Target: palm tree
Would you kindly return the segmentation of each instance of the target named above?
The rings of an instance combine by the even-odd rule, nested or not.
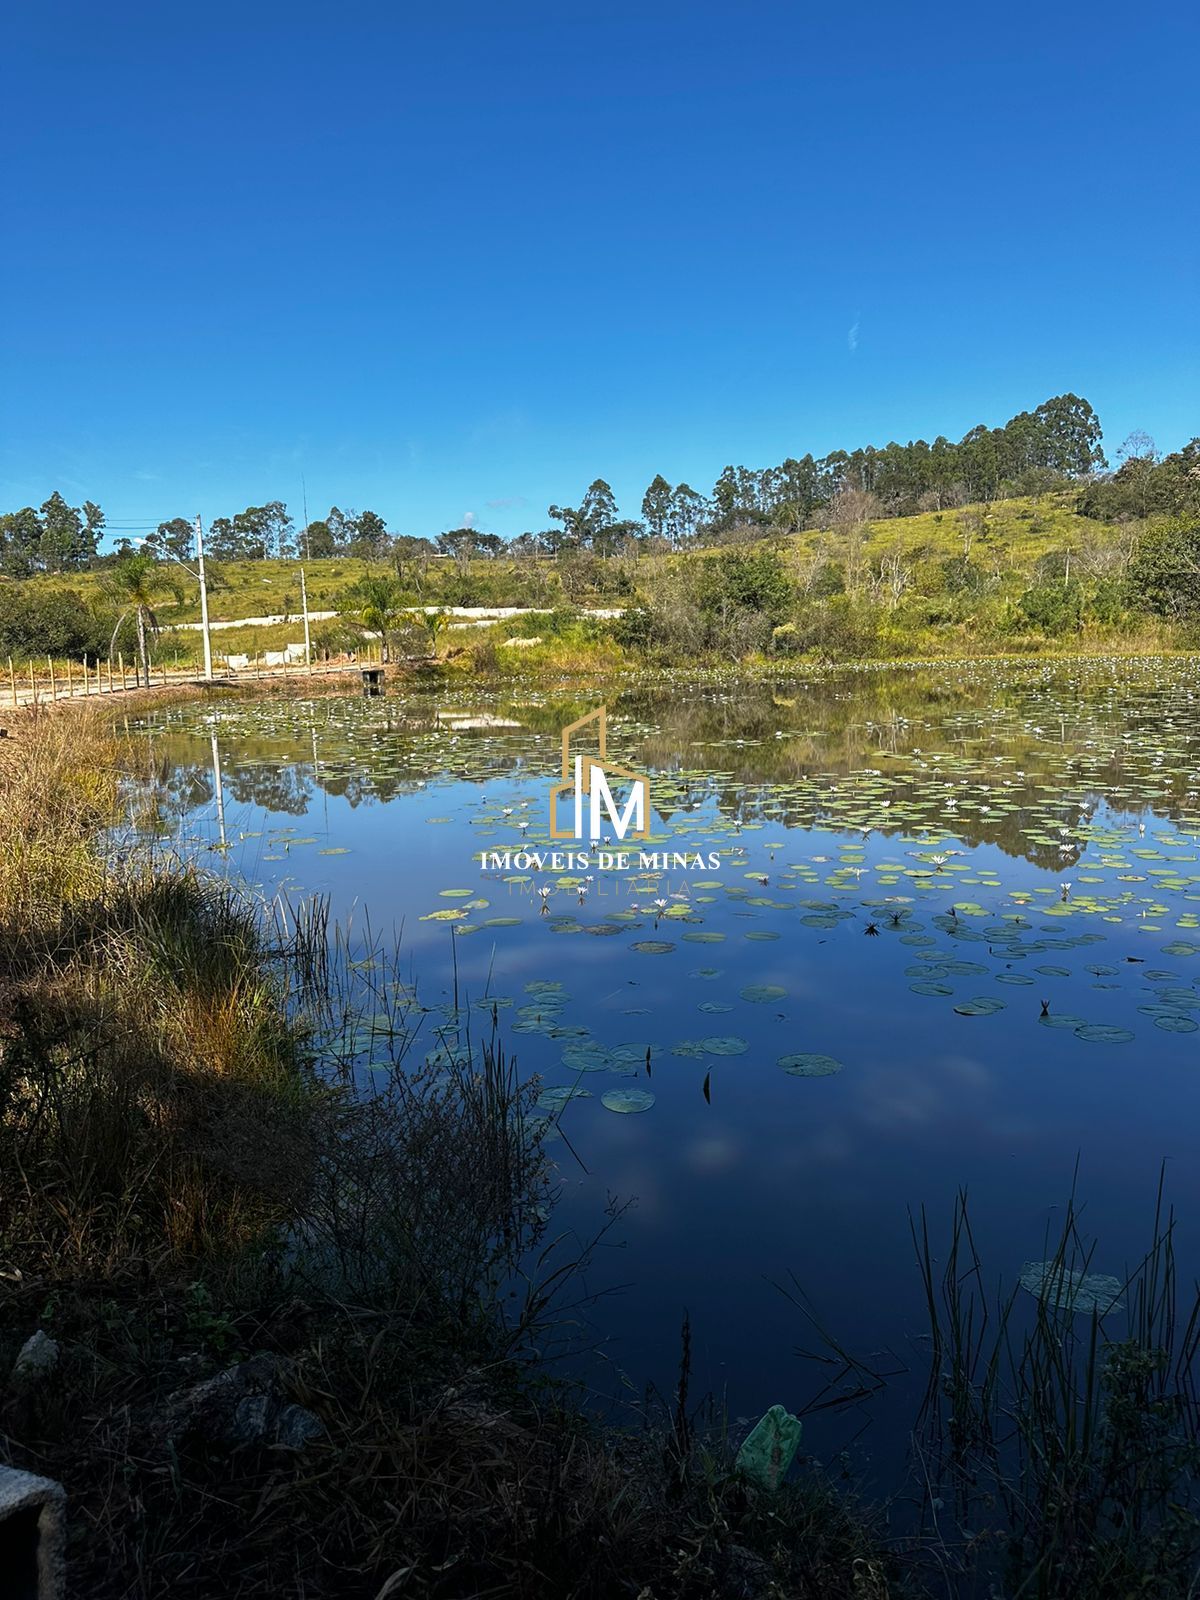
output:
[[[114,651],[116,639],[122,625],[132,611],[136,618],[138,661],[141,684],[149,685],[149,659],[147,641],[147,625],[157,635],[158,624],[154,609],[155,598],[165,588],[165,578],[155,557],[147,551],[139,551],[124,557],[112,567],[103,586],[110,599],[122,608],[110,641],[110,662]]]
[[[439,609],[434,611],[420,611],[419,619],[427,634],[431,656],[436,656],[437,650],[437,640],[442,632],[449,623],[449,619],[444,611]]]
[[[399,613],[402,590],[396,580],[385,575],[363,577],[355,587],[354,595],[361,621],[366,628],[380,634],[382,642],[382,657],[386,663],[389,659],[388,635]]]

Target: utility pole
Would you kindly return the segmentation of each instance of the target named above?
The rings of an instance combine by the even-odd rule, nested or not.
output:
[[[204,680],[211,683],[213,677],[211,639],[209,616],[202,523],[201,517],[197,515],[195,521],[197,555],[204,657]]]
[[[218,723],[214,716],[211,744],[214,789],[217,811],[220,845],[223,852],[228,848],[222,777],[217,729]]]
[[[300,567],[300,573],[304,626],[304,634],[306,666],[312,668],[310,625],[304,568]]]

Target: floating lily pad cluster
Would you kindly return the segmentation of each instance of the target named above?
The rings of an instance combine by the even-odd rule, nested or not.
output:
[[[270,886],[325,883],[354,859],[355,842],[319,828],[318,792],[359,803],[396,801],[414,826],[442,831],[448,878],[426,903],[391,908],[422,928],[422,962],[444,962],[446,942],[483,934],[502,972],[507,940],[524,954],[542,939],[547,970],[591,973],[603,948],[608,972],[637,971],[678,998],[691,975],[710,981],[710,998],[672,1002],[730,1018],[728,1032],[658,1040],[672,1055],[712,1061],[754,1053],[734,1050],[741,1006],[786,1025],[790,1053],[765,1055],[799,1077],[813,1059],[787,978],[819,944],[871,935],[906,946],[907,966],[890,968],[873,995],[880,1006],[901,969],[911,992],[929,1002],[930,1027],[982,1029],[1029,1025],[1100,1047],[1198,1031],[1200,1011],[1200,666],[1174,662],[976,664],[942,672],[832,673],[785,695],[720,677],[682,687],[630,685],[610,697],[610,760],[651,774],[652,834],[637,849],[718,853],[720,866],[691,872],[480,871],[470,857],[480,849],[549,850],[546,796],[562,726],[587,707],[534,685],[388,697],[244,702],[164,708],[144,724],[163,771],[162,815],[201,819],[212,841],[211,736],[222,745],[226,817],[241,816],[230,847]],[[640,1065],[592,1039],[560,991],[547,983],[506,1012],[506,1029],[580,1047],[572,1070],[627,1073]],[[701,946],[761,948],[752,984],[691,965]],[[1063,979],[1074,979],[1070,1008],[1055,998]]]

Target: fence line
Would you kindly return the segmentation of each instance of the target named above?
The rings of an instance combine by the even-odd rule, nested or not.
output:
[[[144,687],[138,662],[127,662],[120,652],[115,659],[83,656],[82,661],[48,656],[20,661],[7,657],[7,705],[14,710],[22,705],[52,703],[60,699],[131,693]],[[268,665],[264,659],[268,652],[247,653],[248,665],[243,668],[222,670],[214,664],[214,676],[223,682],[279,677],[310,676],[322,670],[356,670],[361,666],[382,665],[382,645],[368,642],[351,662],[281,662]],[[178,665],[178,656],[170,669],[164,660],[149,659],[149,687],[202,684],[199,667]]]

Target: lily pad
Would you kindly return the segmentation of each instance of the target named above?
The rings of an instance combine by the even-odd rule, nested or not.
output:
[[[1108,1274],[1085,1273],[1067,1268],[1058,1261],[1025,1263],[1018,1279],[1024,1289],[1055,1309],[1065,1309],[1078,1314],[1090,1315],[1095,1312],[1102,1316],[1125,1307],[1121,1295],[1123,1286],[1120,1280]]]
[[[749,1048],[748,1042],[744,1039],[736,1036],[709,1036],[699,1041],[705,1053],[723,1056],[734,1056],[744,1054]]]
[[[804,1077],[821,1077],[834,1075],[843,1071],[843,1064],[829,1055],[818,1053],[794,1053],[779,1057],[778,1064],[787,1074]]]
[[[628,1114],[643,1112],[651,1108],[655,1102],[655,1095],[649,1091],[638,1089],[613,1089],[605,1092],[601,1097],[601,1102],[608,1110],[619,1113]]]
[[[967,1016],[974,1016],[991,1015],[1005,1008],[1005,1003],[994,997],[984,996],[961,1002],[954,1007],[956,1014]]]

